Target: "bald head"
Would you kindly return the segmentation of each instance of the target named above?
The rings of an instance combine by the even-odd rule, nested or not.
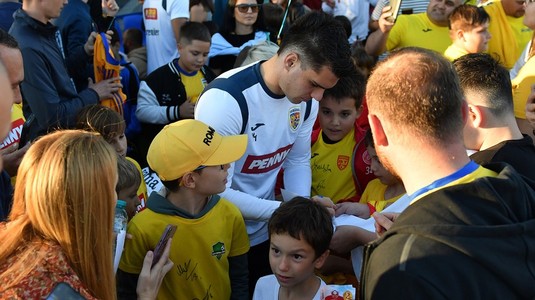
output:
[[[462,139],[463,118],[461,114],[463,102],[463,97],[457,76],[451,64],[441,55],[435,52],[419,48],[404,48],[391,54],[386,60],[379,64],[370,77],[367,86],[367,102],[370,115],[376,115],[383,123],[384,127],[394,128],[398,135],[413,136],[440,144],[447,143],[452,139]]]

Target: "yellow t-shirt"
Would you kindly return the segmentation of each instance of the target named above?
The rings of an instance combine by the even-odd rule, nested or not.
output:
[[[359,202],[365,204],[369,204],[376,208],[376,212],[381,212],[387,205],[392,203],[399,199],[403,194],[394,197],[389,199],[384,199],[385,192],[388,186],[384,184],[377,178],[369,182],[365,189]]]
[[[207,82],[201,71],[197,71],[194,75],[190,76],[182,72],[180,74],[182,82],[186,90],[187,96],[192,103],[196,103],[205,86],[207,85]]]
[[[531,39],[533,31],[523,24],[524,17],[516,18],[506,15],[502,5],[500,1],[493,1],[483,7],[489,15],[491,20],[488,28],[489,32],[492,36],[488,43],[488,48],[487,53],[499,57],[500,61],[507,69],[511,69],[520,57],[522,52],[527,44]]]
[[[515,117],[522,119],[526,119],[525,110],[527,99],[531,92],[531,87],[535,82],[535,58],[531,57],[519,71],[516,77],[512,79],[514,110]]]
[[[415,198],[411,201],[411,205],[412,204],[428,194],[447,187],[457,185],[468,183],[482,177],[495,177],[499,174],[491,170],[485,168],[479,165],[476,170],[460,178],[449,183],[434,189],[429,190]]]
[[[13,104],[11,114],[11,129],[8,135],[0,145],[0,149],[3,149],[12,145],[15,143],[19,143],[21,138],[22,131],[25,120],[22,109],[22,104]],[[12,176],[11,179],[12,186],[14,187],[16,182],[16,176]]]
[[[221,198],[218,203],[203,216],[197,219],[188,219],[173,215],[159,214],[148,208],[137,214],[128,224],[127,231],[133,238],[126,241],[125,248],[119,266],[121,270],[134,274],[140,274],[146,252],[155,248],[167,224],[177,225],[177,231],[173,238],[169,258],[175,264],[170,272],[164,277],[157,299],[230,299],[231,292],[228,257],[238,256],[247,253],[249,249],[249,242],[243,219],[237,207]],[[158,201],[162,198],[158,198],[150,201]]]
[[[142,208],[145,208],[146,204],[146,200],[148,199],[146,183],[145,182],[141,168],[137,161],[129,157],[126,157],[126,159],[133,163],[136,167],[140,173],[141,181],[140,185],[137,191],[137,194],[141,204]]]
[[[452,61],[458,58],[467,54],[469,53],[464,49],[455,45],[456,44],[451,44],[446,50],[444,53],[444,56],[450,61]]]
[[[387,41],[386,47],[388,51],[399,48],[408,47],[419,47],[433,50],[442,54],[451,43],[448,27],[440,27],[431,22],[425,13],[418,13],[420,14],[404,15],[398,16],[395,24],[389,34]]]
[[[335,204],[341,199],[348,199],[356,194],[352,171],[352,153],[355,146],[354,129],[341,140],[334,144],[328,144],[324,142],[321,131],[317,140],[312,146],[311,150],[312,156],[311,160],[312,182],[311,195],[320,195],[330,197]]]

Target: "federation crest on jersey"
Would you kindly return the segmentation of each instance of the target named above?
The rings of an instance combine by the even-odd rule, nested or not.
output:
[[[211,255],[217,257],[218,260],[221,260],[220,259],[225,252],[226,252],[224,243],[222,242],[218,242],[212,246],[212,251]]]
[[[339,170],[343,170],[348,166],[350,158],[348,157],[350,156],[343,155],[339,155],[337,161],[337,166]]]
[[[371,158],[367,150],[365,150],[362,155],[362,160],[366,163],[364,164],[371,165]]]
[[[289,113],[289,122],[290,128],[292,131],[296,131],[299,126],[301,116],[301,112],[300,108],[296,106],[297,107],[294,107],[290,108]]]
[[[150,20],[156,20],[158,19],[158,15],[157,10],[156,8],[145,8],[144,11],[145,19]]]

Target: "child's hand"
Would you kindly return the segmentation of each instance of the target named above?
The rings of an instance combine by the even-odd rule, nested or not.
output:
[[[195,104],[188,100],[189,101],[185,101],[179,108],[180,119],[191,119],[195,116],[194,115]]]
[[[368,205],[360,203],[348,202],[342,202],[344,203],[340,203],[336,204],[335,209],[335,215],[338,216],[344,214],[353,215],[362,218],[369,218],[370,216],[370,212],[368,206]]]

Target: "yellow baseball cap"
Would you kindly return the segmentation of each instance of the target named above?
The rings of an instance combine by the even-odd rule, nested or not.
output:
[[[154,138],[149,148],[147,156],[147,161],[151,169],[157,173],[161,180],[168,181],[180,178],[186,173],[194,170],[200,166],[214,166],[221,165],[233,162],[239,159],[245,152],[247,145],[247,135],[221,136],[211,127],[198,120],[188,119],[170,124],[164,127]]]

